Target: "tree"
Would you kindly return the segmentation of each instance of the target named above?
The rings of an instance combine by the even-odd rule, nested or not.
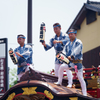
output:
[[[15,68],[11,69],[10,68],[9,75],[9,86],[10,88],[16,84],[17,84],[17,79],[18,81],[17,74],[17,69]]]

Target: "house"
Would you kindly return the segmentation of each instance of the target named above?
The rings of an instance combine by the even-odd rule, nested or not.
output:
[[[69,29],[72,28],[76,29],[77,31],[77,38],[81,40],[83,44],[83,64],[85,67],[86,68],[90,68],[93,64],[93,66],[98,67],[99,64],[100,66],[100,58],[99,54],[100,50],[100,2],[95,2],[87,0],[87,3],[84,3],[84,4],[74,20],[67,31],[67,33]]]

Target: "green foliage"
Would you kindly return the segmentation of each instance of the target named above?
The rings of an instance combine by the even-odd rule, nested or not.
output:
[[[10,68],[9,75],[9,86],[10,88],[16,84],[17,84],[17,79],[18,81],[17,76],[17,69],[15,68],[11,69]]]
[[[50,71],[48,71],[47,74],[50,74]]]

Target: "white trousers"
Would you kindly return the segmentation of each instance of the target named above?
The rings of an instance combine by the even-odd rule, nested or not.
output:
[[[61,65],[62,64],[55,64],[55,75],[58,76],[58,72]]]
[[[58,83],[62,83],[63,73],[64,70],[66,70],[68,77],[68,84],[72,84],[72,78],[73,80],[72,72],[68,69],[72,69],[70,68],[69,68],[67,64],[63,64],[59,67],[58,76]],[[83,95],[85,95],[86,97],[87,93],[86,84],[83,78],[83,69],[81,67],[80,71],[79,69],[77,73],[76,73],[78,78],[81,85]],[[72,67],[76,66],[72,63],[71,66]]]
[[[25,71],[26,72],[22,72],[16,76],[18,76],[18,81],[20,81],[20,78],[29,70],[29,66],[28,65]]]
[[[67,75],[68,79],[68,84],[71,85],[72,85],[72,78],[74,78],[70,76],[72,76],[72,74],[71,70],[66,70]],[[58,76],[60,66],[62,65],[60,64],[55,64],[55,75]],[[62,70],[62,74],[63,72],[65,70]],[[63,73],[62,76],[63,78]],[[60,83],[62,83],[61,81]],[[61,78],[60,77],[60,79],[61,79]]]

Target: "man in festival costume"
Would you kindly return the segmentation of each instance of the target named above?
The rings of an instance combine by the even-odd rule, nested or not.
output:
[[[55,23],[53,26],[54,31],[56,35],[52,38],[50,40],[49,44],[45,44],[45,40],[42,44],[44,45],[44,48],[46,51],[52,48],[53,46],[56,52],[56,54],[63,51],[63,49],[65,45],[69,40],[69,39],[68,35],[61,32],[61,25],[59,23]],[[63,62],[58,60],[56,57],[55,62],[55,75],[58,76],[58,72],[59,68]],[[70,75],[71,72],[70,71],[66,72]]]
[[[25,75],[25,72],[29,70],[29,67],[32,63],[32,53],[33,55],[32,47],[29,45],[27,45],[23,42],[25,42],[25,36],[21,34],[17,36],[17,41],[20,46],[15,49],[14,52],[17,58],[18,62],[17,66],[18,65],[17,73],[18,77],[18,82],[24,73]]]
[[[83,46],[81,40],[77,39],[76,36],[77,31],[73,29],[70,29],[68,33],[70,40],[65,46],[64,50],[67,58],[70,60],[70,64],[63,63],[60,67],[58,73],[58,82],[57,82],[54,84],[61,85],[63,76],[63,72],[64,70],[68,70],[72,68],[75,68],[76,71],[75,71],[78,77],[79,81],[81,85],[83,95],[86,96],[87,94],[86,84],[83,78],[83,70],[82,66],[83,68],[82,63],[82,58],[83,60],[82,55],[83,57],[82,52],[82,50]],[[73,79],[72,75],[68,77],[71,77],[67,79],[69,80],[67,81],[70,81],[71,85],[70,83],[69,87],[72,87],[72,77]]]

